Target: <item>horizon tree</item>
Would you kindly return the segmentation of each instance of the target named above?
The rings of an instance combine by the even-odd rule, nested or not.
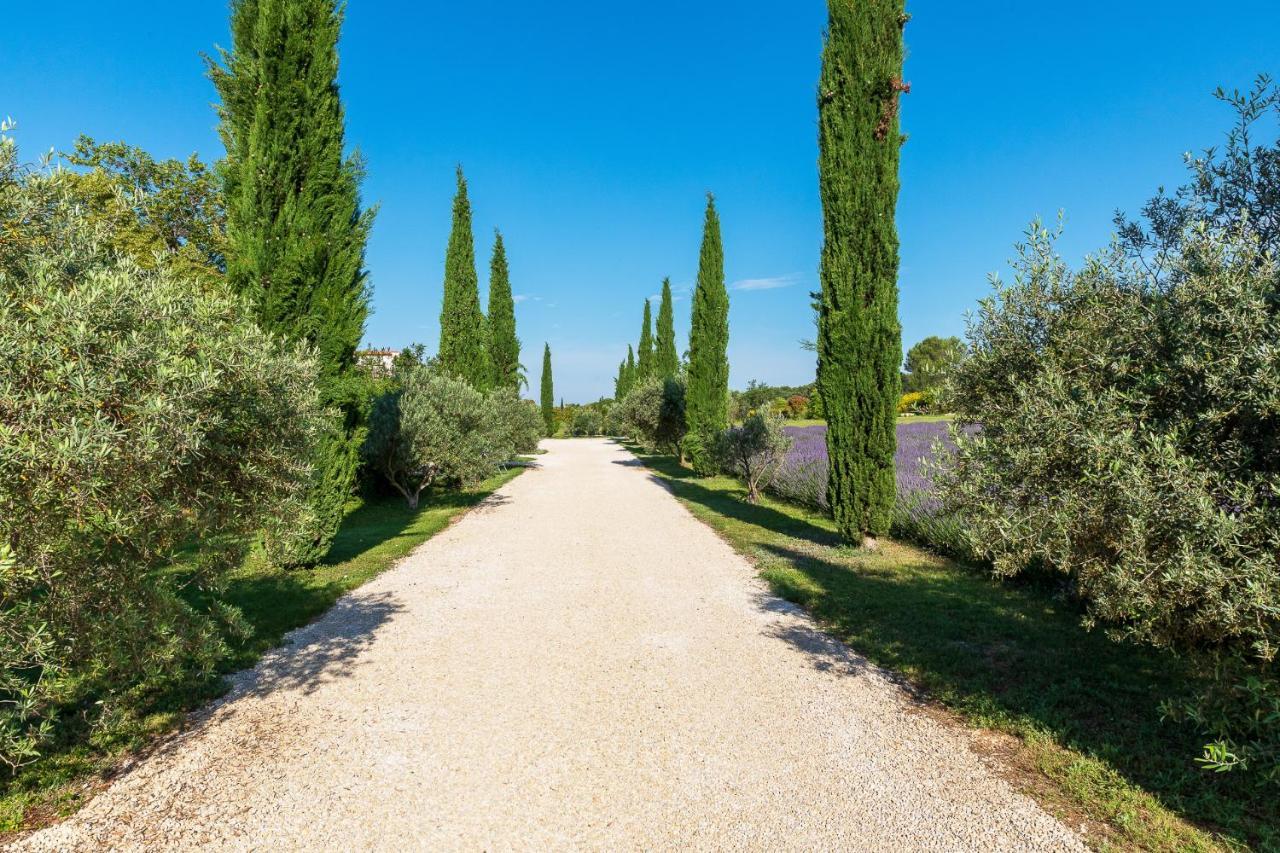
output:
[[[552,370],[551,352],[549,347],[549,343],[545,343],[542,367],[540,405],[542,418],[548,436],[554,435],[555,419],[555,403]]]
[[[821,260],[821,292],[818,296],[818,389],[826,410],[829,475],[828,495],[833,517],[845,540],[870,548],[889,530],[895,493],[896,405],[900,393],[901,334],[897,310],[898,239],[895,226],[901,136],[898,111],[900,93],[910,89],[902,80],[904,0],[869,0],[856,4],[831,2],[818,96],[820,196],[823,204],[824,238]]]
[[[660,307],[658,312],[654,362],[654,373],[661,379],[673,378],[679,371],[679,358],[676,345],[674,326],[673,301],[669,277],[663,279]]]
[[[955,336],[944,338],[937,336],[928,336],[908,349],[904,365],[903,391],[914,392],[937,391],[941,389],[960,363],[964,360],[967,351],[963,341]]]
[[[463,170],[460,164],[456,170],[457,189],[453,203],[452,224],[446,253],[440,328],[440,340],[437,356],[439,367],[444,373],[461,379],[478,390],[489,390],[493,377],[486,344],[486,319],[481,311],[472,226],[472,214]]]
[[[654,374],[654,344],[652,330],[652,318],[650,302],[646,297],[644,303],[642,325],[638,348],[637,365],[637,381],[643,381]]]
[[[492,373],[491,387],[509,389],[518,394],[522,383],[520,361],[520,344],[517,336],[513,297],[509,277],[509,270],[502,233],[495,227],[495,239],[492,253],[487,322],[489,334],[489,360]]]
[[[226,210],[226,279],[230,288],[248,299],[259,328],[290,342],[304,342],[315,349],[318,365],[317,381],[323,406],[335,414],[315,445],[308,499],[312,516],[305,534],[271,557],[284,565],[314,565],[327,554],[353,489],[365,429],[354,354],[362,339],[370,301],[364,250],[375,211],[362,208],[359,189],[365,171],[359,154],[345,154],[345,116],[337,82],[339,63],[337,46],[343,21],[342,5],[334,0],[232,0],[231,11],[232,48],[219,50],[219,62],[208,59],[208,73],[219,95],[219,134],[228,152],[221,169]]]
[[[728,380],[729,365],[727,359],[729,298],[725,284],[722,240],[719,220],[712,194],[708,193],[697,281],[693,298],[686,400],[688,431],[685,441],[686,451],[694,471],[705,476],[715,473],[718,467],[714,450],[719,436],[727,426]]]

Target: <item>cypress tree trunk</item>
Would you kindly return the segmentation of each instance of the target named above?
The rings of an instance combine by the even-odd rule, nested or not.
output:
[[[729,368],[727,357],[729,300],[724,278],[722,245],[719,220],[712,197],[709,193],[697,281],[693,302],[689,350],[688,383],[686,395],[686,414],[688,429],[685,445],[690,462],[696,472],[705,475],[714,474],[716,467],[712,452],[717,435],[727,427],[728,374]]]
[[[828,495],[834,519],[846,540],[869,547],[889,529],[895,489],[896,407],[900,387],[901,337],[897,309],[898,242],[895,228],[900,136],[898,116],[899,93],[909,88],[902,83],[904,0],[831,0],[819,91],[820,192],[824,214],[824,244],[821,261],[821,292],[818,307],[818,389],[826,411],[829,466]]]
[[[285,565],[313,565],[327,553],[353,487],[364,431],[354,356],[364,331],[369,299],[363,255],[374,211],[361,209],[359,186],[364,173],[360,158],[344,154],[344,113],[336,81],[342,12],[335,0],[233,0],[231,11],[232,50],[221,52],[222,65],[210,62],[209,74],[219,94],[220,135],[227,151],[223,174],[227,216],[227,281],[232,288],[249,298],[260,327],[289,341],[310,343],[318,352],[320,396],[338,415],[317,444],[310,498],[312,517],[284,552],[271,555]]]
[[[663,379],[675,377],[679,369],[679,362],[675,339],[672,297],[670,278],[664,278],[661,295],[661,299],[657,322],[657,333],[654,366],[655,375]]]
[[[487,351],[485,318],[481,311],[475,258],[471,211],[465,178],[459,165],[456,173],[457,189],[453,205],[453,216],[445,263],[443,303],[440,320],[440,341],[437,357],[442,371],[466,382],[478,390],[486,390],[491,386],[492,374]]]
[[[554,434],[554,390],[552,374],[551,355],[549,344],[544,344],[544,352],[541,379],[541,395],[540,399],[541,411],[547,435],[550,436]]]
[[[519,358],[520,346],[516,333],[514,305],[504,244],[501,233],[495,229],[495,241],[492,254],[488,309],[489,355],[492,372],[491,387],[507,389],[519,393],[521,382]]]
[[[647,298],[644,304],[642,325],[637,362],[638,379],[642,381],[654,375],[655,368],[654,361],[654,345],[652,331],[652,321],[651,308]]]

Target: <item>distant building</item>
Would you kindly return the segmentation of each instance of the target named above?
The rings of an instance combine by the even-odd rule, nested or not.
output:
[[[392,372],[395,358],[399,355],[399,351],[392,349],[370,349],[355,352],[356,366],[369,371],[373,376],[389,376]]]

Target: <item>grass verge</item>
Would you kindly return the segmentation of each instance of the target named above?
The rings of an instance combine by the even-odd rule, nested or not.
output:
[[[221,666],[220,675],[253,666],[263,653],[279,644],[286,633],[308,623],[329,609],[340,597],[385,570],[524,470],[511,468],[464,492],[437,490],[424,494],[417,511],[409,510],[399,497],[364,502],[348,513],[324,563],[310,570],[286,571],[273,567],[253,554],[231,578],[223,599],[241,610],[254,632],[246,641],[232,644]],[[221,677],[194,680],[182,692],[165,698],[141,715],[122,715],[107,725],[66,730],[48,756],[8,780],[0,779],[0,845],[14,832],[37,828],[74,812],[97,791],[128,756],[142,752],[160,736],[178,728],[191,710],[221,694],[224,689]]]
[[[758,505],[746,504],[740,482],[726,477],[698,479],[671,457],[649,455],[630,447],[691,511],[754,562],[775,593],[806,608],[824,627],[874,663],[900,673],[926,693],[935,712],[978,729],[974,749],[997,756],[1011,782],[1083,835],[1097,849],[1208,850],[1248,847],[1280,850],[1280,808],[1240,778],[1206,773],[1193,764],[1201,743],[1193,731],[1161,721],[1158,706],[1163,698],[1183,695],[1200,678],[1188,660],[1157,650],[1118,643],[1081,627],[1079,609],[1057,593],[1056,581],[1044,579],[999,585],[981,571],[900,543],[886,542],[873,554],[843,545],[828,517],[766,496]]]

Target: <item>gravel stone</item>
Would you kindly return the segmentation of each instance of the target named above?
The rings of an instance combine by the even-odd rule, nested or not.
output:
[[[71,819],[17,841],[20,850],[161,849],[427,849],[440,850],[601,849],[1084,850],[1079,838],[996,775],[968,746],[970,734],[912,710],[912,700],[893,678],[817,629],[798,609],[770,595],[749,563],[692,516],[623,449],[605,440],[546,441],[537,465],[390,570],[349,595],[249,671],[235,675],[231,692],[122,775]]]

